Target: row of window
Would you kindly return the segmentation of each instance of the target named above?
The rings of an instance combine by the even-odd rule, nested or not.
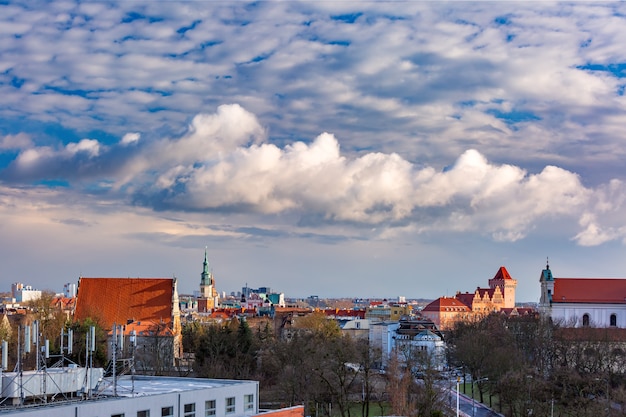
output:
[[[216,415],[216,400],[206,400],[204,408],[204,417],[211,417]],[[236,410],[236,397],[226,397],[225,414],[233,414]],[[183,417],[196,417],[196,403],[184,404],[183,410],[184,412]],[[254,410],[255,406],[254,398],[254,394],[246,394],[244,397],[244,407],[245,411]],[[169,406],[167,407],[162,407],[161,412],[161,417],[174,417],[174,406]],[[137,417],[150,417],[150,410],[137,411]],[[124,413],[119,414],[114,414],[110,417],[125,417]]]
[[[590,324],[590,315],[586,313],[582,316],[583,326],[589,326]],[[617,325],[617,318],[616,314],[611,314],[610,317],[610,321],[609,325],[612,327],[616,327]]]

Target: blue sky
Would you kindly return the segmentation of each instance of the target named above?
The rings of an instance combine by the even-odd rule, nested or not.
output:
[[[84,2],[0,3],[0,278],[6,291],[17,281],[57,291],[80,276],[179,277],[181,293],[198,288],[205,245],[220,291],[236,291],[245,285],[270,287],[289,296],[437,297],[484,286],[503,264],[518,281],[518,301],[538,301],[538,277],[548,256],[556,277],[624,277],[626,225],[626,75],[626,4],[617,2],[528,3],[488,2],[216,2],[176,1]]]

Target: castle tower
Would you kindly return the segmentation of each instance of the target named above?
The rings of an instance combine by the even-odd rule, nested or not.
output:
[[[508,272],[504,266],[501,266],[496,274],[493,278],[489,280],[489,285],[492,290],[499,286],[503,296],[503,304],[501,308],[515,308],[515,293],[517,284],[517,280],[513,279]]]

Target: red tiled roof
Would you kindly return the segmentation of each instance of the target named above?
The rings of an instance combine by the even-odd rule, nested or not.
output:
[[[470,311],[470,308],[459,300],[455,298],[447,297],[441,297],[426,305],[422,311],[448,311],[447,308],[453,308],[462,309],[458,311]]]
[[[626,304],[626,279],[576,278],[557,278],[554,282],[554,292],[552,298],[553,303],[567,303],[571,302],[580,303],[596,303],[619,304]]]
[[[500,313],[501,313],[508,316],[526,316],[531,315],[536,313],[536,310],[534,308],[526,307],[516,307],[512,308],[502,308],[500,309]]]
[[[75,303],[75,297],[69,298],[68,298],[60,296],[59,297],[55,297],[51,302],[51,306],[54,307],[59,307],[63,309],[70,309],[74,307]]]
[[[489,298],[493,298],[493,296],[495,292],[495,288],[477,288],[476,292],[482,297],[484,297],[486,293],[487,294],[489,295]]]
[[[471,293],[465,292],[467,293],[459,293],[454,297],[464,304],[471,308],[472,308],[473,302],[475,295],[475,293]]]
[[[345,317],[356,317],[364,319],[366,312],[365,310],[341,309],[324,309],[324,314],[328,316]]]
[[[83,320],[89,317],[100,321],[101,326],[110,327],[114,324],[125,324],[132,320],[171,323],[173,312],[172,300],[174,284],[172,278],[81,278],[79,282],[79,288],[76,300],[76,308],[74,316],[76,320]]]
[[[507,269],[503,266],[501,266],[496,274],[493,279],[497,279],[502,280],[512,279],[511,275],[508,273]]]

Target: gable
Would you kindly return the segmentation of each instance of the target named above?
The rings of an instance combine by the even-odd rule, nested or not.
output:
[[[99,321],[102,326],[110,327],[114,324],[126,324],[132,321],[139,322],[171,323],[173,312],[174,279],[170,278],[84,278],[80,277],[78,291],[76,301],[75,320],[83,320],[90,317]]]

